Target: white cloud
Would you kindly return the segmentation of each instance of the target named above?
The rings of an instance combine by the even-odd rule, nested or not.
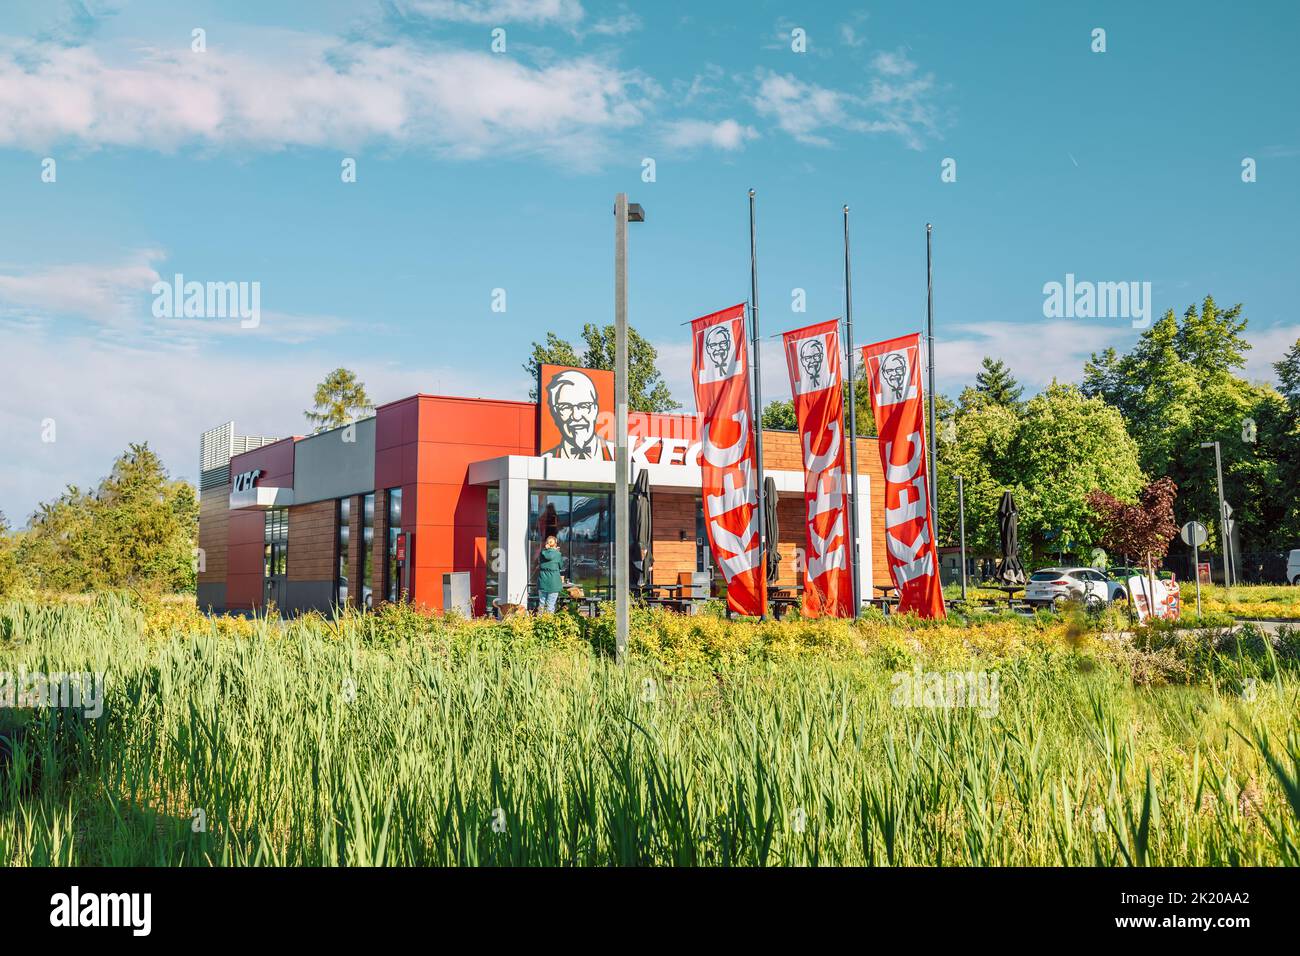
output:
[[[848,112],[853,99],[845,93],[828,89],[799,79],[789,74],[783,75],[768,71],[761,80],[753,105],[759,114],[772,117],[780,129],[802,142],[812,145],[829,145],[829,139],[817,132],[827,127],[851,127],[854,122]]]
[[[726,119],[716,123],[702,120],[680,120],[669,124],[666,140],[670,146],[682,149],[692,149],[706,146],[728,151],[741,150],[747,141],[757,138],[757,132],[752,126],[742,125],[733,119]]]
[[[139,313],[140,300],[160,277],[153,264],[163,256],[155,250],[142,250],[118,264],[70,264],[14,274],[0,274],[0,315],[23,321],[60,316],[71,316],[101,325],[122,325]]]
[[[1248,328],[1245,336],[1252,345],[1251,351],[1247,353],[1244,373],[1245,377],[1253,381],[1261,381],[1276,384],[1277,380],[1276,372],[1273,366],[1300,338],[1300,324],[1281,323],[1267,328]]]
[[[398,5],[399,11],[438,21],[484,25],[496,25],[511,23],[575,25],[584,18],[584,10],[579,0],[409,0]]]
[[[609,36],[619,36],[634,32],[642,28],[642,20],[634,13],[625,12],[616,16],[593,23],[588,32],[596,35]]]
[[[487,52],[357,44],[340,47],[321,37],[298,37],[275,54],[241,55],[210,49],[207,53],[145,51],[129,63],[109,62],[91,47],[65,47],[49,44],[28,48],[0,45],[0,145],[41,151],[57,143],[145,148],[168,151],[193,145],[274,150],[294,146],[352,148],[374,141],[425,148],[461,158],[534,152],[587,161],[608,132],[638,124],[655,88],[638,74],[621,71],[592,58],[578,58],[537,67]]]
[[[153,288],[156,282],[174,283],[174,273],[161,274],[157,265],[167,259],[161,250],[148,249],[135,252],[119,263],[78,263],[57,265],[38,270],[0,274],[0,327],[28,330],[47,328],[58,322],[66,329],[67,320],[79,321],[120,336],[132,335],[137,343],[148,341],[169,348],[194,348],[217,339],[237,336],[250,343],[258,340],[298,344],[345,330],[349,323],[337,317],[293,313],[272,309],[259,309],[258,325],[245,329],[238,318],[156,318],[153,312]],[[186,280],[241,281],[238,277],[189,275]]]
[[[841,41],[846,45],[850,47],[857,48],[863,46],[866,42],[865,38],[860,36],[854,26],[848,23],[840,24],[840,31]]]
[[[836,130],[863,133],[892,133],[901,137],[909,148],[922,149],[926,138],[938,135],[937,110],[933,102],[936,90],[933,75],[917,75],[915,65],[900,53],[880,53],[873,60],[875,75],[871,77],[867,93],[861,94],[824,87],[789,74],[760,70],[758,88],[752,103],[759,114],[773,118],[782,130],[801,142],[819,146],[830,145],[829,133]]]
[[[1063,319],[1055,320],[1046,319],[1032,322],[995,321],[956,325],[951,334],[936,334],[935,358],[936,374],[940,390],[954,393],[973,381],[985,356],[1004,360],[1018,379],[1032,389],[1039,389],[1055,379],[1077,383],[1081,379],[1083,366],[1091,354],[1112,346],[1122,351],[1131,347],[1139,333],[1126,324],[1087,323]]]
[[[886,76],[900,77],[909,75],[915,72],[915,64],[911,62],[903,52],[899,50],[894,52],[883,51],[876,54],[872,61],[873,67],[880,73]]]
[[[1092,355],[1112,346],[1121,353],[1131,350],[1141,333],[1124,323],[1092,323],[1061,319],[1030,322],[1005,321],[958,325],[951,336],[936,335],[936,372],[941,390],[954,392],[973,382],[985,355],[1004,360],[1019,380],[1035,390],[1048,384],[1053,379],[1078,383],[1082,378],[1083,365]],[[1281,324],[1268,328],[1248,328],[1245,337],[1252,345],[1243,374],[1249,380],[1277,383],[1273,365],[1300,337],[1300,324]]]
[[[56,497],[68,483],[92,485],[105,475],[114,457],[134,441],[148,441],[174,476],[197,480],[198,436],[203,430],[233,418],[242,433],[281,436],[309,431],[302,414],[318,382],[338,363],[335,356],[304,350],[227,354],[210,350],[165,353],[144,349],[107,347],[99,341],[47,337],[39,334],[6,341],[6,388],[0,391],[0,431],[5,443],[0,479],[0,507],[14,525],[23,525],[36,503]],[[423,391],[472,396],[481,394],[483,378],[460,368],[420,367],[406,360],[399,365],[360,359],[350,363],[377,404]],[[55,421],[56,442],[42,442],[42,421],[48,417]]]

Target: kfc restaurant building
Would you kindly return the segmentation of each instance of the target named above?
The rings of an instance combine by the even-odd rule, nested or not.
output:
[[[537,402],[416,395],[380,406],[371,418],[315,435],[277,439],[237,435],[231,422],[203,434],[198,605],[214,611],[258,611],[270,604],[287,613],[347,606],[370,607],[405,597],[427,609],[444,609],[444,584],[469,585],[465,608],[477,615],[491,612],[494,602],[534,605],[538,554],[546,536],[554,534],[566,559],[566,576],[592,597],[612,598],[614,559],[613,375],[605,371],[542,366]],[[713,573],[714,593],[723,584],[710,552],[702,510],[699,428],[693,414],[630,414],[632,476],[647,472],[651,490],[654,585],[677,584],[697,573]],[[805,481],[798,433],[766,430],[762,437],[765,476],[774,478],[778,494],[780,586],[800,585],[805,544]],[[859,439],[859,573],[864,600],[873,594],[872,585],[890,583],[883,524],[884,486],[876,438]]]

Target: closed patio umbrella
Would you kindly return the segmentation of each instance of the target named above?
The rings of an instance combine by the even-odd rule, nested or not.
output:
[[[643,468],[636,476],[630,495],[629,509],[631,520],[629,539],[631,545],[630,566],[630,586],[633,592],[649,589],[652,578],[653,555],[652,546],[652,519],[649,474]]]
[[[1007,490],[1002,496],[997,511],[1001,550],[1001,560],[998,567],[996,578],[1000,584],[1008,587],[1024,585],[1026,580],[1025,572],[1018,557],[1018,511],[1011,493]]]
[[[769,586],[775,584],[778,579],[781,556],[777,548],[779,537],[779,526],[777,512],[777,498],[776,483],[772,477],[767,477],[764,482],[764,531],[767,548],[766,559],[766,575]]]

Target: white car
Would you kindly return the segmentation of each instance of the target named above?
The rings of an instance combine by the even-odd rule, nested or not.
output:
[[[1287,581],[1293,585],[1300,586],[1300,549],[1296,549],[1289,552],[1287,565],[1286,576]]]
[[[1100,607],[1113,601],[1118,593],[1124,590],[1121,583],[1109,580],[1105,575],[1093,568],[1076,567],[1072,568],[1046,568],[1035,572],[1029,577],[1023,599],[1032,606],[1045,607],[1058,605],[1070,600],[1077,600],[1090,607]]]

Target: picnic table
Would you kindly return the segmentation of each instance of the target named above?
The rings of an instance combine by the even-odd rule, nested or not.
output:
[[[792,587],[776,588],[769,591],[769,602],[772,606],[774,619],[780,620],[788,610],[799,606],[801,600],[802,586],[796,585]]]
[[[890,614],[891,605],[897,605],[899,598],[897,585],[892,584],[886,585],[873,585],[874,589],[881,592],[880,596],[869,603],[875,604],[878,600],[882,611],[886,615]]]

